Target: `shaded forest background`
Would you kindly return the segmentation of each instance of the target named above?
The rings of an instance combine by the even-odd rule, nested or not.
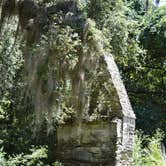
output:
[[[129,0],[119,0],[115,1],[105,0],[91,0],[86,2],[82,1],[78,1],[78,7],[83,13],[85,17],[94,20],[96,29],[91,30],[98,34],[98,30],[102,32],[102,36],[106,44],[106,48],[113,55],[118,66],[134,110],[137,117],[136,122],[136,129],[142,129],[145,134],[152,135],[158,127],[166,133],[166,51],[166,6],[162,6],[158,7],[153,4],[153,1]],[[34,143],[32,130],[34,121],[33,120],[33,106],[29,105],[24,99],[23,90],[25,86],[23,81],[24,73],[24,61],[21,50],[25,43],[22,40],[21,32],[17,32],[17,17],[12,17],[12,21],[8,21],[2,25],[2,18],[1,21],[0,49],[0,133],[0,144],[8,154],[16,154],[29,151],[30,146]],[[50,5],[58,2],[55,0],[39,0],[38,2],[40,6]],[[51,147],[49,141],[42,144],[41,145],[45,144]]]

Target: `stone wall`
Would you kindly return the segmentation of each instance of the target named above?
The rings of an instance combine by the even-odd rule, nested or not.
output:
[[[108,114],[105,114],[104,120],[102,114],[96,119],[91,118],[91,115],[87,115],[85,119],[83,116],[76,121],[72,124],[66,124],[60,125],[57,131],[57,137],[58,145],[57,154],[57,158],[64,163],[65,166],[132,166],[132,156],[134,140],[135,120],[135,116],[132,109],[126,90],[120,76],[118,68],[112,56],[110,55],[104,55],[105,64],[105,68],[104,68],[107,72],[107,79],[110,75],[111,81],[102,80],[102,84],[107,83],[108,91],[111,95],[105,95],[103,100],[110,101],[106,103],[102,103],[108,110]],[[99,97],[105,93],[102,90],[100,94],[99,92]],[[86,112],[85,108],[82,112]],[[98,102],[100,103],[100,99]]]
[[[65,166],[123,166],[128,166],[132,165],[132,155],[134,127],[136,126],[134,125],[135,119],[125,119],[121,120],[121,119],[116,118],[111,121],[101,121],[88,123],[84,123],[69,125],[64,125],[59,127],[57,132],[58,140],[58,151],[57,155],[58,159],[62,161]]]
[[[115,158],[116,147],[117,133],[116,131],[117,125],[115,122],[97,122],[95,123],[84,123],[72,125],[68,125],[62,126],[59,128],[57,133],[58,135],[58,159],[59,159],[64,162],[65,166],[97,166],[101,165],[108,166],[106,165],[113,166],[114,166],[116,161]]]
[[[131,166],[133,162],[132,158],[133,152],[134,139],[135,125],[135,120],[134,118],[124,117],[122,121],[117,122],[117,130],[119,133],[117,139],[117,143],[116,160],[116,166]]]

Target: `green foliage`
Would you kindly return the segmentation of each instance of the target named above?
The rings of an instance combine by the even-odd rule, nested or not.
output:
[[[144,163],[143,159],[144,153],[143,146],[143,142],[146,138],[143,134],[142,132],[137,132],[135,136],[134,152],[133,154],[134,164],[136,166],[142,166]]]
[[[52,164],[54,165],[52,166],[64,166],[60,163],[58,162],[56,162]]]
[[[140,94],[136,94],[138,95],[131,94],[133,95],[131,99],[132,99],[133,109],[134,109],[137,116],[136,123],[137,121],[137,128],[143,130],[146,134],[150,135],[158,128],[162,129],[165,133],[166,131],[166,127],[165,129],[166,123],[166,116],[164,108],[166,108],[162,105],[159,105],[158,101],[154,100],[156,99],[151,98],[151,101],[149,101],[149,96],[147,93],[146,95]],[[144,100],[141,100],[141,98],[144,98]]]
[[[126,84],[131,100],[137,116],[137,127],[143,129],[146,133],[151,134],[156,128],[160,128],[165,131],[166,120],[165,122],[166,116],[165,108],[166,106],[166,100],[165,102],[166,92],[165,88],[166,86],[166,74],[165,76],[166,66],[165,62],[166,60],[165,54],[166,50],[166,37],[165,32],[166,34],[165,28],[166,29],[165,25],[166,13],[165,6],[156,9],[152,8],[142,17],[140,24],[140,32],[138,33],[140,44],[145,50],[146,48],[146,53],[143,58],[139,66],[139,70],[135,71],[136,70],[129,70],[123,74],[129,76],[130,80],[125,79]]]
[[[60,63],[63,61],[65,64],[66,62],[66,67],[68,67],[72,69],[76,64],[78,60],[78,49],[80,49],[81,45],[81,40],[80,40],[78,35],[71,27],[67,26],[64,28],[55,25],[55,29],[56,33],[52,33],[55,35],[52,35],[50,42],[50,47],[54,53],[57,59],[59,59]]]
[[[126,16],[125,13],[128,9],[124,7],[125,8],[121,8],[121,10],[118,9],[111,12],[111,14],[105,22],[103,29],[105,33],[105,36],[109,36],[109,42],[111,49],[111,51],[117,61],[118,65],[119,65],[120,69],[124,70],[128,67],[131,66],[131,67],[140,65],[139,64],[139,59],[141,59],[143,57],[144,51],[140,48],[139,43],[136,39],[137,33],[138,32],[134,30],[138,28],[138,23],[137,21],[132,19],[130,16]]]
[[[7,160],[6,162],[5,156],[5,152],[4,154],[2,147],[0,150],[0,162],[1,166],[6,166]]]
[[[129,7],[137,12],[137,14],[141,15],[145,14],[148,9],[148,8],[152,6],[152,0],[127,0],[127,4]]]
[[[105,21],[109,16],[113,10],[119,7],[122,2],[121,0],[116,1],[112,0],[114,1],[106,0],[89,0],[87,3],[87,16],[92,19],[95,20],[96,23],[98,28],[101,29],[103,24],[104,24]]]
[[[5,166],[20,166],[18,165],[25,166],[35,166],[33,165],[38,166],[36,165],[41,166],[46,166],[45,162],[44,164],[45,159],[47,159],[47,148],[45,147],[37,147],[39,148],[33,147],[34,148],[30,149],[30,153],[28,154],[20,153],[22,154],[11,156],[6,156],[6,154],[1,148],[0,153],[0,162],[2,166],[4,165]]]
[[[164,58],[165,51],[166,45],[166,7],[164,6],[157,9],[152,9],[148,11],[148,12],[145,16],[142,24],[140,38],[141,42],[143,45],[147,50],[149,55],[151,55],[152,58],[158,58],[156,57]]]
[[[144,15],[143,20],[140,26],[140,30],[139,39],[143,48],[147,50],[146,56],[144,56],[144,60],[141,64],[140,69],[137,75],[135,75],[135,79],[137,82],[140,78],[144,81],[142,81],[137,84],[138,93],[140,91],[144,92],[149,93],[156,96],[155,100],[161,103],[162,103],[166,102],[162,99],[164,99],[166,94],[165,91],[164,87],[166,87],[166,78],[164,72],[165,74],[166,69],[165,60],[166,60],[165,56],[166,48],[166,37],[165,33],[166,25],[165,21],[166,19],[166,12],[165,7],[161,7],[157,9],[152,9],[150,10]],[[151,97],[154,98],[154,96]]]
[[[4,95],[8,94],[8,91],[13,87],[14,79],[16,76],[17,71],[19,70],[22,65],[23,60],[22,58],[22,54],[19,47],[20,47],[19,43],[15,43],[15,37],[14,39],[15,34],[15,30],[16,26],[15,27],[15,22],[14,20],[12,24],[6,24],[1,36],[0,37],[0,73],[1,71],[0,80],[0,96],[1,100],[3,96]]]
[[[47,147],[44,146],[36,147],[33,146],[29,151],[27,154],[23,153],[15,155],[9,156],[4,152],[3,148],[0,149],[0,165],[3,166],[49,166],[47,159],[48,160],[47,152],[48,154]],[[50,165],[54,166],[63,166],[62,164],[58,162],[54,162],[54,163]]]
[[[0,106],[0,119],[1,121],[5,119],[5,112],[2,108],[2,106]]]
[[[133,157],[134,159],[134,166],[143,166],[141,165],[148,166],[165,166],[166,162],[164,157],[162,153],[161,146],[161,142],[164,136],[162,132],[160,130],[156,130],[156,133],[151,137],[149,136],[145,136],[141,133],[143,132],[137,132],[135,139],[135,144]],[[142,145],[146,143],[146,145]]]
[[[79,58],[78,52],[81,48],[81,43],[80,36],[76,33],[74,29],[73,29],[69,26],[64,27],[56,24],[56,22],[50,29],[47,34],[41,36],[41,38],[40,42],[36,43],[32,50],[32,54],[35,54],[33,55],[38,56],[37,53],[41,51],[41,48],[43,48],[43,52],[44,54],[45,50],[49,50],[42,56],[45,56],[45,54],[50,54],[50,57],[43,63],[45,64],[39,64],[38,71],[38,75],[40,76],[47,77],[47,71],[52,69],[48,69],[48,67],[52,67],[53,71],[56,71],[58,67],[65,67],[64,69],[64,73],[66,68],[67,72],[70,70],[72,70],[78,61],[78,56]],[[52,63],[52,64],[51,66],[47,63]],[[57,63],[56,62],[58,63],[55,65],[54,66],[53,63]],[[61,74],[63,73],[58,73]]]
[[[14,104],[20,104],[21,104],[20,100],[14,99],[16,101],[11,101],[4,98],[3,100],[0,100],[0,108],[1,106],[0,113],[0,140],[2,140],[4,149],[8,154],[19,153],[23,151],[27,151],[30,145],[31,141],[31,129],[33,124],[28,122],[30,121],[28,120],[32,121],[32,116],[27,116],[26,109],[24,110],[21,108],[20,105],[16,107]],[[23,111],[26,111],[25,112],[23,115]],[[16,108],[19,107],[19,110]]]
[[[13,138],[15,137],[13,136],[18,134],[16,131],[19,129],[13,124],[17,123],[17,118],[14,119],[14,108],[12,111],[13,104],[17,97],[14,97],[14,89],[19,89],[17,88],[21,85],[19,73],[22,67],[23,63],[22,53],[20,48],[21,46],[19,39],[18,38],[16,42],[15,34],[16,28],[16,24],[17,20],[13,19],[10,23],[6,23],[3,28],[0,37],[0,38],[4,40],[0,40],[0,69],[1,73],[0,78],[0,140],[3,140],[3,145],[5,150],[9,149],[10,146],[14,150],[16,149],[12,147],[15,142],[14,139],[21,140],[17,138]]]

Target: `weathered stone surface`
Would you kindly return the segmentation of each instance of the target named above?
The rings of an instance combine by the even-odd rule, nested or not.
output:
[[[98,164],[114,162],[112,157],[110,157],[115,155],[116,147],[116,143],[115,141],[113,145],[113,139],[116,138],[116,125],[113,123],[103,122],[99,122],[95,124],[88,123],[88,124],[84,123],[80,125],[75,125],[69,126],[71,125],[62,126],[62,127],[58,129],[58,141],[59,139],[58,145],[58,149],[59,157],[57,158],[61,158],[67,160],[70,158],[74,161],[76,161],[82,163],[86,163],[91,165],[95,163]],[[68,144],[71,140],[75,143],[73,145],[72,142],[69,146]],[[63,147],[67,147],[64,151]]]
[[[58,128],[58,158],[64,161],[65,166],[114,166],[132,166],[132,155],[134,139],[135,121],[135,116],[131,106],[124,86],[122,81],[117,67],[111,55],[104,55],[105,60],[106,68],[112,80],[112,84],[109,80],[106,84],[107,88],[111,89],[111,93],[114,94],[110,99],[106,98],[107,102],[99,104],[100,109],[108,108],[110,112],[106,112],[103,119],[100,112],[100,116],[96,118],[97,114],[91,114],[89,120],[85,121],[78,121],[78,123],[62,125]],[[106,107],[107,103],[110,103],[110,108]],[[103,95],[101,90],[98,94]],[[108,83],[110,83],[110,88],[108,84]],[[103,97],[109,97],[104,95]]]

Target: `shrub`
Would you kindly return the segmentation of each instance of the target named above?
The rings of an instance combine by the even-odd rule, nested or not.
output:
[[[149,136],[145,136],[141,133],[143,132],[137,132],[135,139],[134,153],[133,155],[134,161],[134,165],[137,166],[143,166],[141,165],[148,166],[165,166],[166,164],[165,158],[164,157],[162,153],[161,146],[161,142],[164,137],[164,133],[159,130],[157,130],[155,134],[151,137]]]
[[[47,158],[47,148],[45,147],[40,147],[38,148],[32,147],[32,149],[30,149],[31,154],[26,154],[22,153],[17,155],[11,156],[7,156],[5,152],[4,153],[2,147],[0,150],[0,162],[1,166],[21,166],[19,165],[24,166],[48,166],[44,163],[44,160],[48,159]]]

